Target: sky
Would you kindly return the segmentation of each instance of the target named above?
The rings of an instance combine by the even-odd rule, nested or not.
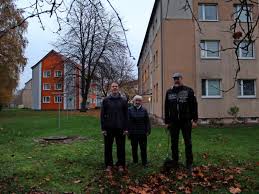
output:
[[[125,28],[128,29],[127,33],[127,37],[132,54],[136,59],[134,62],[136,65],[146,31],[149,20],[153,6],[155,0],[111,0],[111,2],[115,8],[118,12],[123,21]],[[58,28],[57,24],[54,19],[50,19],[49,16],[43,16],[42,20],[45,30],[42,29],[40,24],[37,18],[33,18],[28,21],[29,25],[28,27],[26,36],[28,40],[28,44],[25,53],[26,58],[28,59],[27,64],[23,72],[21,73],[20,78],[18,89],[22,89],[27,81],[31,79],[32,75],[31,67],[34,65],[52,49],[54,48],[52,45],[55,41],[57,37],[55,33],[54,33]],[[26,7],[28,0],[17,0],[18,7]]]

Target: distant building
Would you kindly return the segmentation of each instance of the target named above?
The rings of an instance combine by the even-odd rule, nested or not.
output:
[[[48,54],[41,59],[37,64],[32,67],[32,109],[37,110],[58,110],[59,108],[62,110],[68,110],[79,109],[79,87],[75,87],[80,83],[78,77],[74,76],[71,69],[71,65],[69,62],[65,61],[65,57],[52,49]],[[68,71],[71,71],[71,76],[67,77]]]
[[[65,60],[65,56],[53,50],[51,50],[48,54],[41,59],[37,64],[32,67],[32,109],[37,110],[58,110],[59,108],[62,110],[75,110],[79,109],[82,101],[80,90],[80,82],[79,73],[77,69],[73,67],[73,66],[69,60]],[[96,84],[91,84],[91,85],[88,97],[87,106],[89,108],[94,108],[100,104],[100,100],[97,94]]]
[[[29,80],[29,81],[25,83],[25,86],[23,90],[22,91],[22,103],[24,107],[24,108],[28,108],[31,109],[32,107],[32,79]]]

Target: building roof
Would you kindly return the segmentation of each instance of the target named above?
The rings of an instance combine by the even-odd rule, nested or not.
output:
[[[148,38],[148,34],[152,25],[153,18],[155,17],[156,10],[158,6],[158,5],[161,0],[155,0],[155,1],[152,11],[150,19],[148,25],[145,36],[142,46],[141,50],[137,64],[138,67],[139,65],[140,59],[143,53],[144,47],[146,42]]]
[[[63,57],[63,55],[59,53],[52,49],[50,52],[49,52],[40,60],[33,66],[30,68],[33,69],[38,66],[40,62],[47,58],[50,54],[57,54]]]
[[[32,78],[26,82],[25,85],[29,83],[31,80],[32,82]]]

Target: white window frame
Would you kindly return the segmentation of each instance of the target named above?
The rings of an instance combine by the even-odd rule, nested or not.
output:
[[[54,98],[54,102],[57,104],[61,104],[63,99],[62,100],[62,96],[55,96]],[[56,100],[59,99],[61,100]]]
[[[201,59],[220,59],[221,56],[220,55],[221,51],[220,53],[220,41],[218,40],[201,40],[200,43],[200,55]],[[218,56],[216,57],[213,56],[213,57],[208,56],[208,51],[210,51],[207,46],[207,42],[217,42],[218,44]],[[203,41],[204,43],[204,49],[202,49],[201,45]],[[202,52],[206,53],[205,54],[205,56],[202,55]]]
[[[235,6],[234,4],[234,14],[235,12],[234,17],[235,15],[234,19],[234,21],[237,17],[239,13],[237,11],[239,7],[240,10],[241,6],[240,4],[236,4]],[[253,22],[253,6],[252,5],[248,5],[251,9],[250,13],[251,15],[251,21],[248,21],[249,22]],[[247,21],[247,20],[244,21],[240,20],[239,21],[244,23],[248,22]],[[242,11],[244,11],[243,9]]]
[[[248,41],[245,41],[241,43],[241,47],[238,48],[238,56],[239,54],[238,58],[244,60],[249,60],[257,58],[255,56],[256,53],[255,52],[255,46],[254,42],[250,43],[252,44],[252,48],[253,56],[251,57],[242,56],[242,43],[246,42]]]
[[[47,70],[43,71],[43,78],[47,78],[51,77],[51,70]],[[49,74],[49,75],[46,74],[50,73]]]
[[[51,90],[51,85],[50,83],[44,83],[43,85],[43,89],[44,91],[48,91]],[[47,85],[49,85],[50,86],[49,89],[44,87]]]
[[[55,90],[63,90],[62,89],[62,83],[57,83],[55,85]],[[61,84],[59,85],[61,85],[61,88],[59,88],[61,89],[57,88],[57,85]]]
[[[49,104],[51,100],[50,96],[43,96],[42,101],[42,103],[47,104]],[[50,101],[46,101],[47,97],[49,100]]]
[[[218,98],[222,98],[223,96],[222,97],[221,84],[221,79],[203,79],[201,80],[201,84],[203,80],[207,81],[206,82],[206,95],[203,95],[202,93],[202,98],[215,98],[213,99]],[[220,86],[219,91],[220,89],[220,95],[208,95],[209,91],[208,93],[209,84],[208,86],[209,81],[212,81],[215,80],[219,81]]]
[[[55,77],[62,77],[62,71],[60,70],[56,70],[55,73]],[[60,76],[56,74],[59,72],[60,72]]]
[[[201,6],[202,14],[202,19],[199,18],[199,21],[204,22],[202,21],[214,22],[218,22],[219,20],[218,8],[218,4],[214,3],[216,4],[210,3],[212,4],[206,3],[201,3],[200,2],[199,7]],[[216,19],[214,20],[210,20],[205,18],[205,9],[206,11],[205,7],[207,6],[215,6],[216,8]],[[200,12],[199,15],[200,17]]]
[[[237,85],[238,89],[238,98],[256,98],[256,79],[239,79],[238,82],[238,87]],[[242,90],[244,90],[243,85],[244,87],[243,82],[243,81],[247,81],[245,80],[250,80],[254,81],[254,88],[255,94],[253,95],[244,95],[244,91]],[[239,81],[241,81],[241,95],[239,95]]]

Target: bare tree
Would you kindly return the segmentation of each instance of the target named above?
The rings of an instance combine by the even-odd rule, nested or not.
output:
[[[62,20],[62,31],[65,31],[60,36],[56,44],[57,49],[66,57],[66,63],[70,65],[70,70],[66,72],[65,78],[66,77],[70,79],[72,75],[80,78],[80,83],[77,85],[80,89],[80,94],[82,98],[81,111],[86,111],[86,104],[90,87],[93,79],[98,68],[99,67],[103,66],[103,59],[108,58],[114,54],[114,51],[125,47],[121,38],[121,31],[119,27],[118,20],[114,17],[106,12],[100,1],[96,0],[89,1],[75,0],[74,5],[68,16],[68,20]]]
[[[63,18],[64,15],[68,21],[69,17],[69,16],[73,8],[77,1],[78,0],[31,0],[33,1],[28,1],[28,6],[20,8],[19,10],[22,14],[23,12],[24,17],[23,19],[12,23],[10,25],[6,26],[0,28],[0,39],[2,38],[16,28],[21,26],[25,24],[29,19],[37,17],[39,21],[43,30],[45,29],[44,20],[43,22],[42,16],[45,15],[50,16],[48,17],[53,18],[57,21],[58,25],[57,32],[61,31],[62,27],[61,23],[62,23]],[[96,6],[96,1],[94,0],[86,0],[86,1],[94,6],[97,12],[99,12],[98,8],[103,7],[102,2],[106,1],[114,13],[120,25],[120,27],[124,35],[125,43],[127,49],[130,56],[131,57],[135,60],[135,59],[132,55],[128,42],[126,33],[127,29],[126,30],[124,26],[121,18],[118,12],[114,7],[110,1],[111,0],[98,0],[98,4],[102,5],[100,6]],[[0,0],[0,4],[2,0]],[[45,23],[47,22],[46,20]]]
[[[95,81],[96,82],[98,87],[101,91],[102,92],[102,96],[107,96],[111,85],[114,82],[118,83],[121,88],[122,86],[122,91],[124,86],[128,83],[134,80],[134,65],[130,59],[126,54],[125,50],[121,49],[119,50],[121,51],[116,52],[115,51],[113,56],[109,58],[105,58],[105,59],[102,66],[99,66],[96,74]],[[126,96],[129,96],[125,90],[124,92]]]

